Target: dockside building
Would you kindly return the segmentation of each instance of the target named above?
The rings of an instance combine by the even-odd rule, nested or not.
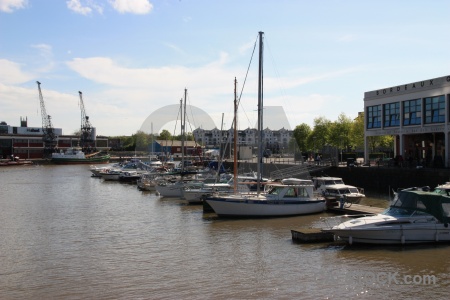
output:
[[[405,161],[413,162],[420,166],[449,167],[450,148],[449,141],[450,119],[450,75],[441,77],[393,86],[366,92],[364,96],[365,126],[365,160],[369,161],[370,144],[370,137],[389,135],[394,136],[394,152],[396,156]]]

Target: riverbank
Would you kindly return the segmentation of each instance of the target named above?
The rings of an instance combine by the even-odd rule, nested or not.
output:
[[[399,188],[427,186],[433,188],[450,180],[450,169],[424,168],[416,169],[418,168],[380,167],[355,167],[331,166],[318,171],[311,171],[309,176],[326,176],[341,177],[347,184],[361,187],[370,192],[382,194],[387,194]],[[264,164],[263,176],[269,177],[272,172],[281,170],[293,167],[293,164],[274,163]],[[239,163],[239,168],[244,172],[256,170],[256,163],[243,161]],[[47,159],[33,159],[33,164],[40,165],[52,164],[51,160]],[[126,160],[126,157],[111,157],[110,162],[112,163]],[[228,163],[224,163],[228,168],[233,166]],[[142,157],[143,161],[149,157]]]

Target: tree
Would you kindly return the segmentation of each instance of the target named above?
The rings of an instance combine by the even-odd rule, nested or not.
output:
[[[137,131],[133,136],[135,146],[135,150],[142,151],[146,151],[148,150],[149,142],[149,135],[142,131]]]
[[[348,149],[351,145],[352,147],[351,138],[352,120],[343,113],[342,112],[339,116],[337,121],[330,124],[329,133],[329,141],[328,139],[329,144],[336,147],[341,149],[345,148]]]
[[[360,113],[357,118],[353,121],[350,135],[352,144],[358,149],[364,149],[364,132],[365,130],[364,125],[365,127],[364,120],[364,113]]]
[[[314,121],[314,128],[308,138],[308,143],[313,146],[313,151],[317,151],[320,152],[323,148],[323,147],[329,143],[329,136],[331,124],[331,121],[322,116],[321,117],[315,118]]]
[[[296,126],[296,127],[293,132],[293,136],[295,140],[300,151],[303,152],[310,150],[308,146],[308,138],[312,131],[309,125],[308,125],[304,123],[303,124]]]
[[[162,130],[159,136],[159,139],[164,140],[170,140],[172,139],[172,135],[171,134],[168,130],[164,129],[165,130]]]

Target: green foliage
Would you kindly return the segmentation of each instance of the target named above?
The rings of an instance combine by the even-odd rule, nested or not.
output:
[[[310,149],[315,152],[316,152],[321,149],[326,145],[329,144],[329,138],[331,127],[331,121],[322,116],[314,119],[314,128],[308,138],[308,144],[310,145]]]
[[[162,140],[170,140],[172,139],[172,135],[171,134],[168,130],[164,129],[164,131],[163,129],[159,135],[159,139]]]
[[[293,132],[293,136],[297,145],[298,149],[303,152],[309,150],[308,143],[308,138],[312,131],[309,125],[308,125],[304,123],[303,124],[296,126],[296,127]]]
[[[355,148],[363,149],[364,147],[364,113],[360,113],[356,119],[353,122],[351,130],[351,142]]]

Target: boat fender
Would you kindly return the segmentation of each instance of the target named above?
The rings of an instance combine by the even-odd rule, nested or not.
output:
[[[444,223],[444,227],[447,228],[448,228],[448,223]]]
[[[402,245],[405,244],[405,238],[403,234],[401,237],[401,243]]]
[[[351,237],[350,235],[348,241],[351,246],[353,243],[352,235]]]

